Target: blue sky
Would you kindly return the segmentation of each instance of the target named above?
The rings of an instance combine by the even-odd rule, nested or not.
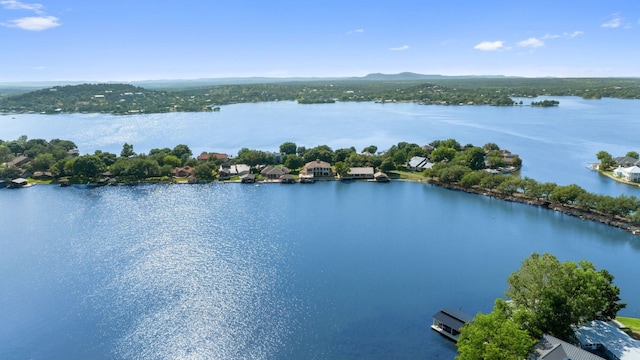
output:
[[[387,1],[327,0],[323,1],[239,0],[224,1],[210,0],[46,0],[36,1],[0,0],[0,82],[33,81],[120,81],[264,76],[273,77],[308,77],[363,76],[369,73],[395,73],[407,71],[425,74],[583,77],[640,76],[640,1],[541,0],[533,2],[507,1],[459,1],[401,0]]]

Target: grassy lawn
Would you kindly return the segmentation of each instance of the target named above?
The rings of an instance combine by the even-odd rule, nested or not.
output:
[[[635,332],[640,332],[640,318],[619,317],[616,317],[616,321],[617,320],[625,325]]]
[[[421,172],[417,172],[405,171],[396,170],[394,171],[390,171],[388,175],[392,178],[395,179],[399,178],[402,179],[417,181],[423,181],[427,179],[423,176]]]

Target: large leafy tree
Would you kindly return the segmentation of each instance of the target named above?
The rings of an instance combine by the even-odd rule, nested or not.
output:
[[[562,263],[550,253],[541,255],[534,253],[528,258],[524,260],[520,269],[510,275],[508,279],[508,289],[505,295],[512,300],[514,305],[522,308],[530,314],[529,321],[533,334],[548,333],[567,340],[571,333],[571,325],[596,319],[609,320],[615,317],[618,311],[627,306],[619,299],[620,289],[613,284],[613,276],[605,270],[598,271],[592,263],[584,260],[577,263],[569,261]]]
[[[508,303],[501,299],[496,299],[493,311],[487,314],[478,313],[472,321],[463,327],[457,345],[459,353],[456,360],[524,360],[532,350],[532,346],[537,342],[522,326],[513,315],[513,310]]]
[[[615,166],[615,161],[612,156],[612,155],[605,151],[599,151],[596,155],[597,159],[600,160],[600,165],[599,169],[602,170],[606,170]]]
[[[102,172],[105,171],[106,167],[102,161],[99,156],[93,155],[84,155],[75,159],[72,165],[73,176],[79,176],[91,178],[96,177]]]
[[[293,142],[285,142],[281,144],[279,148],[280,152],[287,155],[296,154],[297,149],[297,145]]]

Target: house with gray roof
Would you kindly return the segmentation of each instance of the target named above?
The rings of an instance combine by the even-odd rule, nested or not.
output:
[[[623,157],[617,157],[613,159],[618,166],[623,167],[631,167],[635,165],[640,165],[640,160],[632,157],[625,156]]]
[[[533,354],[529,358],[528,360],[607,360],[603,358],[557,338],[545,334],[541,340],[535,345]]]
[[[430,168],[434,165],[433,164],[428,158],[425,157],[415,156],[411,158],[407,164],[407,169],[417,171],[422,171]]]
[[[636,182],[640,182],[640,167],[636,165],[629,167],[619,167],[613,171],[613,175],[620,178],[624,179],[628,181]]]
[[[374,171],[373,167],[352,167],[354,168],[350,168],[349,172],[343,177],[340,178],[343,180],[366,179],[373,179],[374,177]]]

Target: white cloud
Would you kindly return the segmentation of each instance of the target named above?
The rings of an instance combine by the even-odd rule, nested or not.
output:
[[[521,47],[527,47],[536,48],[545,46],[544,42],[534,37],[518,42],[517,45]]]
[[[582,31],[577,30],[570,33],[569,32],[565,32],[561,34],[546,34],[540,38],[543,40],[551,39],[566,38],[576,38],[576,37],[584,35],[584,32]]]
[[[501,50],[505,49],[504,42],[502,41],[484,41],[474,46],[474,49],[484,51],[494,51]]]
[[[399,51],[408,50],[409,48],[409,46],[407,45],[402,45],[404,46],[390,48],[389,50],[395,51]]]
[[[0,3],[5,9],[12,10],[26,10],[33,11],[39,15],[44,13],[42,10],[43,6],[37,3],[31,4],[22,3],[22,2],[14,0],[2,0]]]
[[[11,20],[7,23],[3,23],[2,25],[8,27],[20,28],[20,29],[32,31],[40,31],[56,27],[61,25],[57,17],[49,16],[40,16],[38,17],[27,17]]]
[[[349,31],[348,30],[347,35],[356,34],[364,33],[364,29],[356,29],[354,30]]]
[[[609,28],[619,28],[622,23],[622,18],[617,13],[610,16],[609,20],[600,25],[602,26],[600,27]]]

